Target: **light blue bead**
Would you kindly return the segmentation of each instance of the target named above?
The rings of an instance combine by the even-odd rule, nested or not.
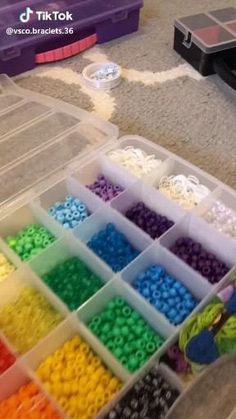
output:
[[[80,199],[76,198],[74,200],[74,204],[77,206],[81,204],[82,203]]]
[[[59,209],[63,209],[63,204],[60,202],[56,202],[54,205],[54,206],[56,210]]]
[[[68,222],[64,222],[66,223],[63,223],[63,227],[66,229],[70,229],[71,228],[69,223]]]
[[[70,224],[71,226],[71,228],[76,228],[74,227],[78,226],[78,221],[74,220],[72,220]]]
[[[66,196],[65,200],[70,202],[74,201],[74,199],[73,195],[70,195],[70,194]]]
[[[76,210],[75,212],[74,210],[72,214],[74,219],[78,221],[81,219],[81,214]]]
[[[73,203],[70,208],[70,209],[72,212],[77,211],[77,207],[78,206],[74,205],[74,203]]]
[[[86,208],[87,207],[83,204],[80,204],[77,208],[79,212],[83,213],[84,211],[85,213]]]
[[[49,214],[53,216],[54,215],[56,214],[56,209],[53,205],[53,207],[49,208]]]
[[[71,207],[71,201],[66,201],[64,205],[65,208],[70,209]]]
[[[83,222],[86,218],[88,218],[87,214],[85,212],[81,212],[83,213],[80,213],[80,217]]]
[[[67,214],[65,218],[67,221],[72,221],[73,220],[73,216],[70,212],[70,214]]]
[[[59,213],[59,215],[57,212],[56,218],[58,222],[63,223],[65,219],[64,215]]]

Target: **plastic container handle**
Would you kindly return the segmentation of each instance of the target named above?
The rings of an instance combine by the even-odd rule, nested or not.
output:
[[[76,55],[82,52],[91,47],[97,43],[97,35],[93,34],[81,40],[75,42],[71,44],[55,49],[41,53],[36,54],[35,59],[36,64],[40,64],[59,61]]]
[[[236,90],[236,74],[234,73],[232,68],[225,62],[223,58],[219,57],[214,60],[214,65],[213,63],[215,73],[218,74],[221,79],[232,88],[235,90]]]

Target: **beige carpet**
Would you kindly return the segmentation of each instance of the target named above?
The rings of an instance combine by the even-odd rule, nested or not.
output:
[[[37,68],[32,72],[18,78],[19,85],[66,101],[91,111],[95,111],[105,118],[118,125],[122,134],[139,134],[165,147],[192,162],[232,186],[236,187],[236,94],[228,88],[215,76],[202,78],[172,50],[174,18],[182,16],[232,5],[232,0],[177,0],[170,2],[163,0],[145,0],[145,5],[142,11],[141,27],[138,33],[92,49],[81,55],[63,62]],[[92,62],[109,58],[123,66],[124,80],[120,86],[109,93],[103,93],[86,90],[81,83],[80,74],[84,66]]]

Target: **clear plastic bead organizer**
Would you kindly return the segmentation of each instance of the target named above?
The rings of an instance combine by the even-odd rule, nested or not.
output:
[[[51,393],[47,391],[35,372],[40,363],[74,335],[79,334],[101,359],[107,368],[124,383],[122,389],[109,404],[103,407],[96,417],[103,418],[115,404],[160,358],[171,344],[177,340],[180,329],[187,319],[179,326],[175,326],[131,286],[138,274],[154,264],[161,265],[184,285],[198,301],[198,305],[190,315],[201,310],[236,271],[236,241],[205,221],[204,215],[216,201],[220,201],[236,212],[236,195],[234,190],[195,166],[146,139],[133,135],[123,137],[118,140],[119,132],[117,127],[89,113],[71,105],[19,88],[7,76],[0,76],[0,250],[17,268],[7,279],[0,283],[1,307],[7,303],[15,301],[26,284],[42,293],[63,317],[63,321],[34,347],[20,356],[9,339],[1,332],[1,337],[17,357],[16,363],[0,376],[0,401],[10,396],[22,385],[30,380],[35,381],[63,418],[68,417]],[[91,331],[87,325],[91,318],[104,308],[113,297],[121,297],[140,314],[152,329],[164,338],[163,344],[138,371],[131,374]],[[65,304],[45,283],[41,278],[43,274],[71,256],[78,256],[103,282],[102,288],[72,313]],[[109,223],[113,223],[141,253],[119,273],[114,273],[106,263],[88,248],[87,243],[92,236]],[[230,269],[217,285],[210,284],[204,277],[173,254],[169,249],[177,238],[186,235],[198,241],[206,248],[222,259]],[[158,186],[162,176],[180,173],[196,176],[210,191],[207,197],[192,210],[186,210],[160,192]],[[5,238],[32,223],[39,223],[48,229],[56,238],[52,244],[27,262],[23,262],[7,244]],[[159,166],[141,179],[130,173],[127,169],[112,161],[108,155],[110,151],[129,146],[135,146],[163,161]],[[154,211],[172,219],[175,224],[160,237],[155,240],[125,217],[126,210],[140,200]],[[83,200],[91,215],[76,228],[69,231],[48,214],[49,207],[69,194]],[[94,181],[99,173],[121,186],[125,190],[109,202],[104,202],[85,186]],[[160,370],[173,386],[182,392],[182,385],[178,377],[166,366],[161,365]]]

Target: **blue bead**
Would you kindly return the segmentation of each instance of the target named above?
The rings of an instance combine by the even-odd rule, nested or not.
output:
[[[169,312],[169,308],[167,304],[165,303],[163,303],[162,307],[162,311],[165,315],[166,314]]]
[[[169,298],[169,293],[165,291],[163,292],[162,293],[162,297],[165,301],[166,300]]]
[[[156,292],[155,290],[152,294],[152,298],[156,300],[160,300],[161,298],[161,293],[160,292],[156,290]]]
[[[65,218],[67,221],[72,221],[73,220],[73,216],[70,212],[70,214],[67,214]]]
[[[142,288],[141,292],[143,296],[147,298],[148,297],[150,296],[150,292],[148,287],[144,287],[146,288]]]
[[[178,314],[176,310],[173,308],[169,311],[168,316],[170,319],[174,319]]]
[[[173,320],[173,324],[175,325],[179,325],[182,321],[183,320],[181,316],[180,315],[176,315],[174,319]]]
[[[175,290],[177,289],[171,288],[170,287],[169,294],[171,297],[176,297],[177,295],[177,291]]]
[[[155,301],[154,305],[156,309],[162,312],[163,305],[162,302],[157,300],[158,301]]]
[[[183,303],[178,303],[176,307],[179,312],[180,312],[185,309],[185,304]]]
[[[176,306],[174,305],[176,304],[174,299],[173,298],[169,298],[167,301],[167,302],[169,306],[170,307]]]
[[[168,275],[166,276],[165,277],[165,281],[168,285],[172,285],[175,281],[176,280],[169,275]]]

